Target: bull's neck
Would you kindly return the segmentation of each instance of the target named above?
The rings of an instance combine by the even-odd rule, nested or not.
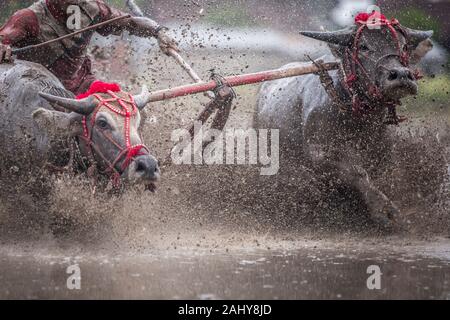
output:
[[[335,82],[335,87],[341,102],[345,105],[348,111],[348,116],[354,120],[352,121],[360,121],[364,119],[377,122],[382,122],[386,114],[387,107],[390,102],[386,102],[381,99],[370,96],[368,88],[365,88],[363,84],[356,83],[354,90],[351,93],[346,83],[346,78],[341,67],[338,72],[338,81]]]

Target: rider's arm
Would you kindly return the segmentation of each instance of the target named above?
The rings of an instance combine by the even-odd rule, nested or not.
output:
[[[132,35],[143,37],[154,37],[158,39],[161,48],[166,54],[169,47],[178,51],[176,41],[166,33],[166,29],[151,19],[146,17],[134,17],[125,19],[114,22],[96,30],[100,34],[105,36],[113,34],[114,35],[120,35],[123,31],[127,31]],[[126,13],[111,7],[106,4],[101,0],[96,3],[98,3],[100,11],[100,17],[102,21],[106,21],[118,17],[126,15]]]
[[[97,32],[103,35],[109,35],[111,34],[118,35],[125,30],[130,32],[130,34],[140,36],[151,37],[149,36],[157,37],[157,33],[160,27],[158,23],[148,18],[144,18],[132,17],[132,18],[121,20],[107,25],[101,28],[97,29]],[[128,14],[117,9],[111,7],[106,4],[102,1],[98,1],[100,12],[100,16],[102,21],[104,21],[123,16]]]

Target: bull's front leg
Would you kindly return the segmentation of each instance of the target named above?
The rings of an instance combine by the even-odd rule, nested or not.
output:
[[[310,155],[318,174],[329,173],[334,177],[338,179],[345,184],[354,187],[362,196],[369,210],[373,220],[380,223],[385,226],[391,226],[399,211],[396,205],[380,190],[374,185],[369,175],[365,169],[357,164],[349,157],[339,152],[339,156],[329,157],[330,150],[319,144],[308,145]],[[350,152],[346,154],[352,154]]]
[[[374,220],[388,226],[394,221],[395,217],[399,214],[399,210],[395,204],[380,190],[373,183],[365,169],[358,165],[352,164],[350,162],[340,161],[335,164],[338,170],[337,177],[346,183],[355,187],[361,194],[364,198],[366,204],[370,210],[371,216]]]

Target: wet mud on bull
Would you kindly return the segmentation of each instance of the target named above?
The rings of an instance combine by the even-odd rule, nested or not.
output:
[[[333,54],[319,58],[324,61],[342,61],[342,69],[331,74],[332,86],[337,97],[334,99],[328,95],[318,75],[310,75],[281,80],[263,85],[260,91],[254,125],[261,128],[280,128],[281,153],[285,158],[313,169],[316,177],[327,183],[331,195],[337,186],[345,186],[346,193],[356,192],[361,196],[373,219],[387,227],[393,227],[392,223],[399,214],[398,206],[372,181],[386,171],[386,165],[392,162],[392,147],[399,140],[388,126],[403,121],[396,113],[396,107],[405,96],[416,94],[418,89],[415,72],[409,61],[418,45],[430,38],[433,32],[413,30],[401,26],[398,22],[384,20],[379,29],[368,29],[357,17],[355,26],[336,32],[302,32],[302,34],[328,43]],[[302,63],[295,63],[284,66],[288,68]]]
[[[3,207],[10,208],[12,219],[18,219],[25,225],[34,223],[45,224],[48,220],[49,194],[51,194],[53,181],[51,174],[54,168],[62,168],[67,165],[68,172],[83,172],[96,179],[103,179],[107,183],[110,176],[117,174],[119,179],[129,184],[138,184],[151,185],[159,179],[159,169],[157,161],[143,144],[139,133],[140,119],[139,109],[145,107],[147,90],[133,98],[121,92],[116,93],[125,100],[133,99],[136,107],[125,128],[125,117],[96,102],[92,96],[81,100],[75,100],[72,94],[64,89],[59,80],[43,67],[34,63],[16,60],[13,64],[0,64],[1,89],[0,94],[1,107],[0,112],[0,142],[2,150],[1,159],[1,190]],[[121,109],[118,101],[111,101],[109,106]],[[129,155],[134,146],[141,146],[134,155]],[[84,140],[85,129],[91,132],[88,139]],[[109,94],[99,93],[106,100]],[[88,183],[87,188],[92,188]],[[129,108],[135,107],[129,104]]]
[[[96,98],[107,100],[108,94],[98,93],[97,97],[91,96],[76,100],[70,92],[66,91],[55,77],[41,66],[30,62],[16,61],[14,65],[2,64],[2,118],[2,141],[4,148],[3,160],[13,164],[10,170],[28,174],[45,169],[52,159],[57,161],[56,165],[68,162],[68,146],[61,147],[61,143],[76,139],[81,156],[87,157],[89,147],[95,148],[92,153],[93,161],[99,171],[111,170],[130,182],[144,183],[159,179],[159,170],[156,159],[149,155],[146,147],[128,163],[124,165],[126,158],[123,153],[129,151],[129,146],[144,146],[139,134],[140,117],[139,110],[145,106],[148,92],[144,90],[141,94],[133,97],[119,91],[116,98],[109,100],[109,103],[101,104]],[[125,117],[112,110],[119,111],[123,108],[134,108],[129,120],[125,121]],[[85,130],[89,132],[89,142],[79,138],[83,137]],[[56,111],[55,108],[71,111],[72,112]],[[127,122],[127,128],[123,125]]]
[[[408,234],[379,232],[380,223],[373,219],[363,193],[347,180],[340,179],[336,167],[310,163],[311,159],[302,152],[283,152],[279,175],[261,178],[259,168],[240,166],[173,166],[163,171],[156,196],[139,188],[127,189],[117,198],[98,191],[93,196],[89,180],[82,175],[52,175],[46,183],[34,181],[43,172],[28,175],[27,166],[18,164],[29,156],[15,160],[20,144],[10,143],[12,135],[3,135],[1,141],[14,161],[0,167],[2,175],[10,180],[0,185],[3,196],[7,190],[9,200],[0,202],[0,271],[4,288],[0,294],[1,298],[145,298],[194,299],[229,298],[293,299],[308,298],[449,298],[448,269],[450,220],[447,207],[440,208],[443,196],[438,192],[445,161],[440,143],[449,139],[444,126],[435,140],[436,131],[420,122],[383,127],[388,145],[377,145],[375,137],[367,142],[382,155],[381,165],[361,155],[367,148],[349,143],[349,150],[359,149],[354,160],[370,175],[370,183],[387,196],[401,211],[395,220],[407,228]],[[188,97],[172,102],[155,103],[141,112],[142,135],[155,159],[163,159],[173,146],[169,138],[174,128],[186,127],[200,110],[199,97]],[[163,88],[185,80],[171,61],[151,51],[147,60],[132,51],[126,59],[118,59],[116,68],[105,68],[102,79],[120,79],[121,84],[131,79],[127,88],[133,90],[138,82],[152,83],[152,87]],[[189,58],[203,75],[220,65],[224,74],[231,74],[248,65],[250,73],[278,67],[291,59],[273,53],[249,52],[247,44],[243,55],[233,54],[233,59],[226,59],[222,50],[193,53]],[[237,128],[251,127],[257,93],[257,87],[240,89],[228,125]],[[379,263],[383,266],[383,290],[366,291],[366,264]],[[82,291],[65,290],[66,266],[79,263],[83,271]],[[301,78],[318,89],[310,91],[309,102],[316,96],[327,100],[316,75]],[[52,163],[63,167],[69,158],[70,151],[65,140],[57,146],[61,152],[61,161],[51,158]],[[32,128],[41,135],[56,126],[48,126],[47,111],[41,111],[44,120]],[[29,190],[50,192],[48,201],[28,197]],[[43,90],[53,96],[74,98],[62,89]],[[147,54],[152,45],[140,41],[136,44]],[[31,168],[39,168],[45,158],[39,154]],[[63,122],[55,134],[67,134],[67,122]],[[137,77],[122,80],[124,68]],[[408,132],[418,128],[424,132],[423,138]],[[132,71],[129,61],[139,61],[137,72]],[[49,214],[55,214],[54,224],[48,231]],[[50,111],[52,106],[42,99],[40,107]],[[45,143],[41,146],[52,151],[55,145]],[[34,73],[29,79],[40,79],[39,73]],[[284,97],[287,90],[282,89],[277,95]],[[19,112],[28,117],[29,113],[19,108]],[[8,87],[14,88],[15,77]],[[0,97],[9,102],[7,94]],[[32,179],[21,179],[24,174]]]
[[[327,179],[328,175],[321,177],[308,168],[298,164],[296,159],[293,171],[282,165],[282,171],[293,179],[287,185],[280,179],[263,179],[256,181],[255,175],[238,168],[186,168],[178,175],[179,169],[173,168],[166,173],[170,182],[158,195],[162,202],[174,202],[173,195],[176,194],[176,198],[174,211],[185,210],[186,206],[196,207],[201,205],[203,209],[194,216],[186,210],[186,216],[203,224],[210,219],[228,226],[228,223],[254,227],[264,231],[269,224],[275,229],[286,226],[302,229],[306,226],[314,226],[327,229],[336,227],[345,229],[353,225],[368,231],[374,227],[361,217],[364,212],[364,200],[352,199],[346,196],[352,189],[338,180]],[[77,199],[72,205],[57,199],[51,206],[58,207],[69,215],[77,215],[76,211],[80,204]],[[84,209],[96,216],[100,210],[108,218],[114,205],[99,209],[96,199],[91,206]],[[386,180],[380,188],[380,180],[375,178],[373,183],[395,201],[395,195],[385,187],[393,181]],[[3,172],[15,181],[17,172],[27,172],[13,165]],[[76,193],[81,192],[77,188],[71,189],[67,184],[71,182],[67,179],[58,185],[58,189],[66,189]],[[72,97],[71,94],[61,89],[49,93],[54,95]],[[15,193],[20,195],[27,194],[22,188],[30,188],[33,184],[21,183],[21,189]],[[61,163],[54,162],[64,166],[68,158],[69,152],[66,145]],[[248,212],[245,216],[227,214],[231,211]],[[82,185],[84,195],[89,197],[89,185]],[[408,150],[405,143],[405,155],[415,153],[415,149]],[[397,150],[391,161],[398,161],[399,150]],[[426,171],[426,178],[434,177],[432,171]],[[31,211],[35,206],[34,202],[24,211]],[[370,168],[383,173],[384,167]],[[344,214],[343,219],[336,219],[336,215]],[[303,77],[318,80],[318,76]],[[4,184],[5,189],[13,189],[8,184]],[[315,82],[315,87],[320,88],[320,82]],[[392,127],[388,127],[387,132],[392,134]],[[239,109],[233,111],[240,117]],[[139,201],[147,211],[147,205]],[[440,184],[431,180],[434,186]],[[212,201],[205,204],[205,198]],[[348,208],[342,210],[342,203]],[[169,112],[168,108],[159,112]],[[426,191],[435,194],[436,190]],[[132,206],[138,211],[143,209]],[[411,162],[420,161],[411,158]],[[407,170],[411,174],[417,171]],[[242,180],[235,178],[242,175]],[[39,134],[45,131],[38,129]],[[82,225],[89,224],[85,220]],[[378,145],[383,149],[387,146]],[[152,138],[158,132],[153,132]],[[193,173],[196,179],[191,179]],[[160,208],[165,212],[167,208]],[[214,215],[213,212],[222,212]],[[329,199],[323,203],[323,199]],[[39,158],[37,163],[43,159]],[[332,167],[330,173],[334,172]],[[63,132],[67,132],[63,127]],[[380,178],[384,178],[382,173]]]

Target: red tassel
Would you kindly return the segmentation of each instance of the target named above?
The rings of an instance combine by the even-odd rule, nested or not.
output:
[[[369,15],[368,13],[361,12],[360,14],[359,12],[355,18],[355,23],[364,22],[368,21]]]
[[[107,83],[100,81],[97,80],[92,83],[88,91],[77,96],[76,99],[83,99],[90,96],[91,95],[97,93],[106,93],[109,91],[116,92],[120,92],[121,90],[120,86],[116,83]]]
[[[386,17],[384,15],[374,11],[371,14],[362,12],[363,13],[359,13],[355,18],[355,22],[356,24],[361,23],[366,23],[369,19],[374,18],[376,18],[382,21],[386,21]]]

